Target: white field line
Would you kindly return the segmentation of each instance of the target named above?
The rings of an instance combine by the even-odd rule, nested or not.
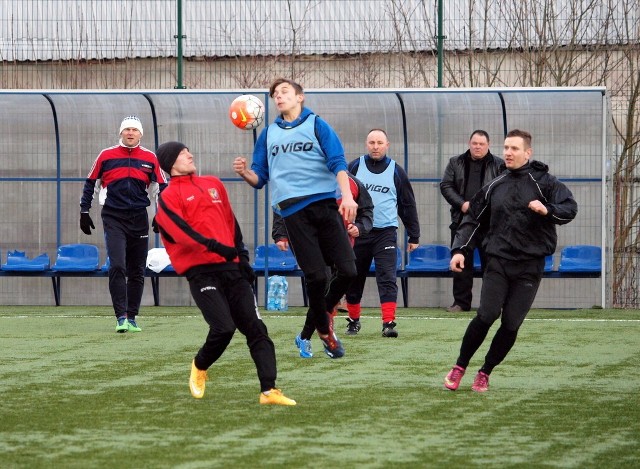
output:
[[[46,318],[69,319],[87,318],[102,319],[114,319],[109,315],[68,314],[32,314],[24,315],[6,314],[0,313],[0,319],[25,319]],[[640,319],[609,319],[587,318],[526,318],[525,321],[557,322],[616,323],[640,323]],[[401,320],[403,319],[435,321],[470,321],[470,317],[447,317],[405,316],[400,315],[395,318]],[[198,314],[180,315],[153,315],[139,314],[140,319],[167,318],[173,317],[186,318],[201,318],[202,316]],[[297,315],[295,316],[283,314],[274,315],[266,314],[264,318],[273,319],[293,319],[300,320],[303,316]],[[360,319],[366,321],[373,320],[380,321],[380,319],[375,317],[363,317]],[[337,316],[338,319],[346,316]]]

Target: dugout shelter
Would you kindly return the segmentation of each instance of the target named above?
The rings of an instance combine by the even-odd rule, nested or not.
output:
[[[601,275],[584,278],[558,276],[544,280],[533,307],[565,308],[607,306],[610,297],[608,279],[611,200],[608,180],[614,149],[610,147],[608,97],[605,87],[575,88],[387,89],[328,89],[306,90],[306,105],[332,125],[343,141],[348,162],[366,152],[365,139],[370,128],[385,128],[391,141],[390,156],[406,169],[416,194],[421,226],[421,244],[449,244],[449,206],[440,194],[439,183],[449,157],[465,152],[471,131],[483,128],[491,135],[491,152],[501,156],[504,134],[515,127],[531,131],[535,158],[549,164],[550,171],[569,186],[579,204],[579,214],[572,223],[558,228],[559,242],[554,259],[557,270],[562,247],[585,244],[602,248]],[[19,250],[33,257],[46,253],[53,260],[60,245],[89,242],[98,246],[103,263],[106,256],[97,196],[91,214],[97,228],[90,237],[79,230],[79,201],[84,181],[95,158],[102,149],[117,143],[120,122],[126,115],[139,115],[145,129],[142,145],[152,150],[167,140],[180,140],[190,147],[200,174],[215,174],[225,182],[250,251],[270,242],[271,214],[267,190],[256,191],[235,175],[230,164],[236,155],[251,157],[254,141],[264,124],[255,131],[238,130],[230,122],[226,110],[236,96],[248,93],[261,97],[266,106],[266,122],[273,122],[275,109],[265,89],[245,90],[138,90],[134,91],[0,90],[0,131],[2,162],[0,173],[0,260],[5,264],[8,251]],[[52,303],[51,285],[36,275],[25,277],[0,275],[0,304],[23,304],[46,305]],[[451,277],[412,278],[409,302],[411,306],[444,307],[451,302]],[[111,305],[106,279],[76,277],[63,293],[65,305]],[[162,278],[162,305],[190,305],[192,301],[184,278]],[[363,305],[378,306],[374,280],[367,282]],[[290,282],[290,305],[303,305],[303,295],[297,282]],[[153,304],[152,288],[146,287],[143,304]],[[150,248],[161,247],[160,238],[151,232]],[[479,299],[480,280],[474,283],[474,303]],[[405,246],[404,231],[400,230],[401,247]],[[261,293],[258,303],[265,304]]]

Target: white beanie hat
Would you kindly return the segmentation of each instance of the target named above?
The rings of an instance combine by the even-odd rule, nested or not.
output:
[[[129,128],[134,128],[138,130],[142,136],[143,134],[143,130],[142,125],[140,119],[136,116],[129,116],[125,117],[120,126],[119,134],[121,134],[124,129]]]

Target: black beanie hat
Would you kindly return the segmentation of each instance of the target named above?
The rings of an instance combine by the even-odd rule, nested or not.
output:
[[[175,141],[171,141],[162,144],[157,148],[156,153],[157,158],[159,162],[160,166],[166,173],[170,175],[172,168],[179,154],[183,149],[187,148],[187,146],[180,142]]]

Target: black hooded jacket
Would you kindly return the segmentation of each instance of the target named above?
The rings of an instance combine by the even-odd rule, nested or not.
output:
[[[465,215],[457,231],[451,252],[460,251],[471,253],[475,246],[477,232],[489,228],[482,242],[487,256],[495,256],[510,260],[525,260],[543,257],[554,253],[557,245],[556,225],[562,225],[568,223],[575,218],[578,208],[570,190],[554,176],[549,174],[547,165],[538,161],[532,161],[515,170],[507,170],[482,188],[471,200],[469,210]],[[536,199],[541,201],[548,210],[547,215],[540,215],[528,208],[528,203]]]

